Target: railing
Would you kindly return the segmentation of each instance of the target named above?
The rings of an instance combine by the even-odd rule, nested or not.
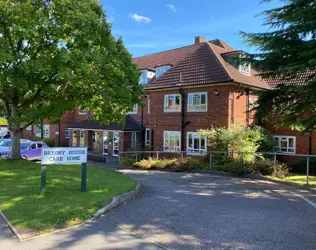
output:
[[[148,155],[153,158],[159,160],[162,155],[168,156],[169,157],[173,157],[178,158],[176,157],[184,158],[184,156],[193,157],[208,157],[210,169],[212,169],[213,165],[213,158],[215,154],[223,154],[227,156],[231,155],[238,155],[238,159],[244,161],[245,155],[249,154],[257,156],[261,155],[265,155],[273,157],[273,163],[274,167],[273,176],[276,177],[277,173],[277,156],[298,157],[306,157],[306,183],[308,186],[309,182],[310,162],[310,158],[316,158],[316,155],[304,154],[294,154],[274,152],[244,152],[222,151],[209,151],[203,154],[193,154],[192,152],[182,151],[173,152],[163,151],[130,151],[126,152],[119,152],[119,160],[126,155],[133,155],[136,162],[142,159],[145,159],[144,155]]]

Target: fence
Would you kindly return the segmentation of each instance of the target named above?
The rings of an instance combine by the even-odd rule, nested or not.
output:
[[[310,162],[310,158],[316,158],[316,155],[302,154],[293,154],[274,152],[240,152],[218,151],[209,151],[203,154],[192,154],[192,152],[182,151],[175,152],[155,151],[131,151],[127,152],[119,152],[119,159],[124,157],[129,156],[133,157],[136,162],[137,162],[143,159],[147,159],[150,157],[157,160],[161,159],[170,158],[180,158],[189,157],[198,158],[206,160],[209,164],[209,168],[212,169],[214,162],[214,156],[218,155],[222,155],[225,157],[233,156],[243,162],[248,155],[256,156],[266,156],[265,158],[273,159],[273,163],[274,167],[273,176],[276,176],[277,172],[277,157],[280,156],[300,158],[306,158],[306,184],[309,185]]]

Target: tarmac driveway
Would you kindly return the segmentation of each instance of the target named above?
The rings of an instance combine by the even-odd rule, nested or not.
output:
[[[153,172],[129,170],[123,170],[122,172],[140,181],[143,186],[143,191],[138,198],[119,208],[103,217],[103,220],[108,220],[147,239],[160,243],[168,248],[177,249],[316,249],[316,208],[292,193],[282,190],[282,186],[268,182],[214,175],[183,173]]]
[[[0,249],[142,249],[160,249],[164,247],[171,249],[302,249],[316,249],[316,205],[311,202],[310,204],[295,194],[282,189],[286,186],[260,181],[216,175],[185,173],[153,172],[129,170],[121,170],[119,171],[138,180],[142,184],[143,190],[136,198],[110,212],[99,219],[91,221],[82,227],[57,233],[22,243],[18,243],[11,238],[8,231],[0,220]],[[315,199],[307,193],[303,195],[311,200]]]

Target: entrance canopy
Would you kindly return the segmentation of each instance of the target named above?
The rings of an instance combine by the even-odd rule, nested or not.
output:
[[[114,131],[140,131],[140,132],[144,130],[143,126],[136,120],[132,117],[128,115],[125,118],[125,124],[116,123],[104,124],[103,124],[98,121],[88,119],[83,121],[72,124],[67,128],[74,129],[97,130]]]

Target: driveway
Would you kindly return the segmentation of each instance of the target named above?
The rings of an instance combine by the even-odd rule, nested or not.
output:
[[[9,239],[0,241],[0,249],[158,249],[161,247],[151,242],[158,243],[166,248],[175,249],[316,249],[316,208],[295,194],[282,189],[288,187],[262,181],[255,181],[247,179],[205,174],[154,172],[127,170],[121,170],[121,172],[134,178],[141,182],[143,189],[138,197],[112,211],[96,221],[89,222],[83,227],[54,234],[19,244]]]

